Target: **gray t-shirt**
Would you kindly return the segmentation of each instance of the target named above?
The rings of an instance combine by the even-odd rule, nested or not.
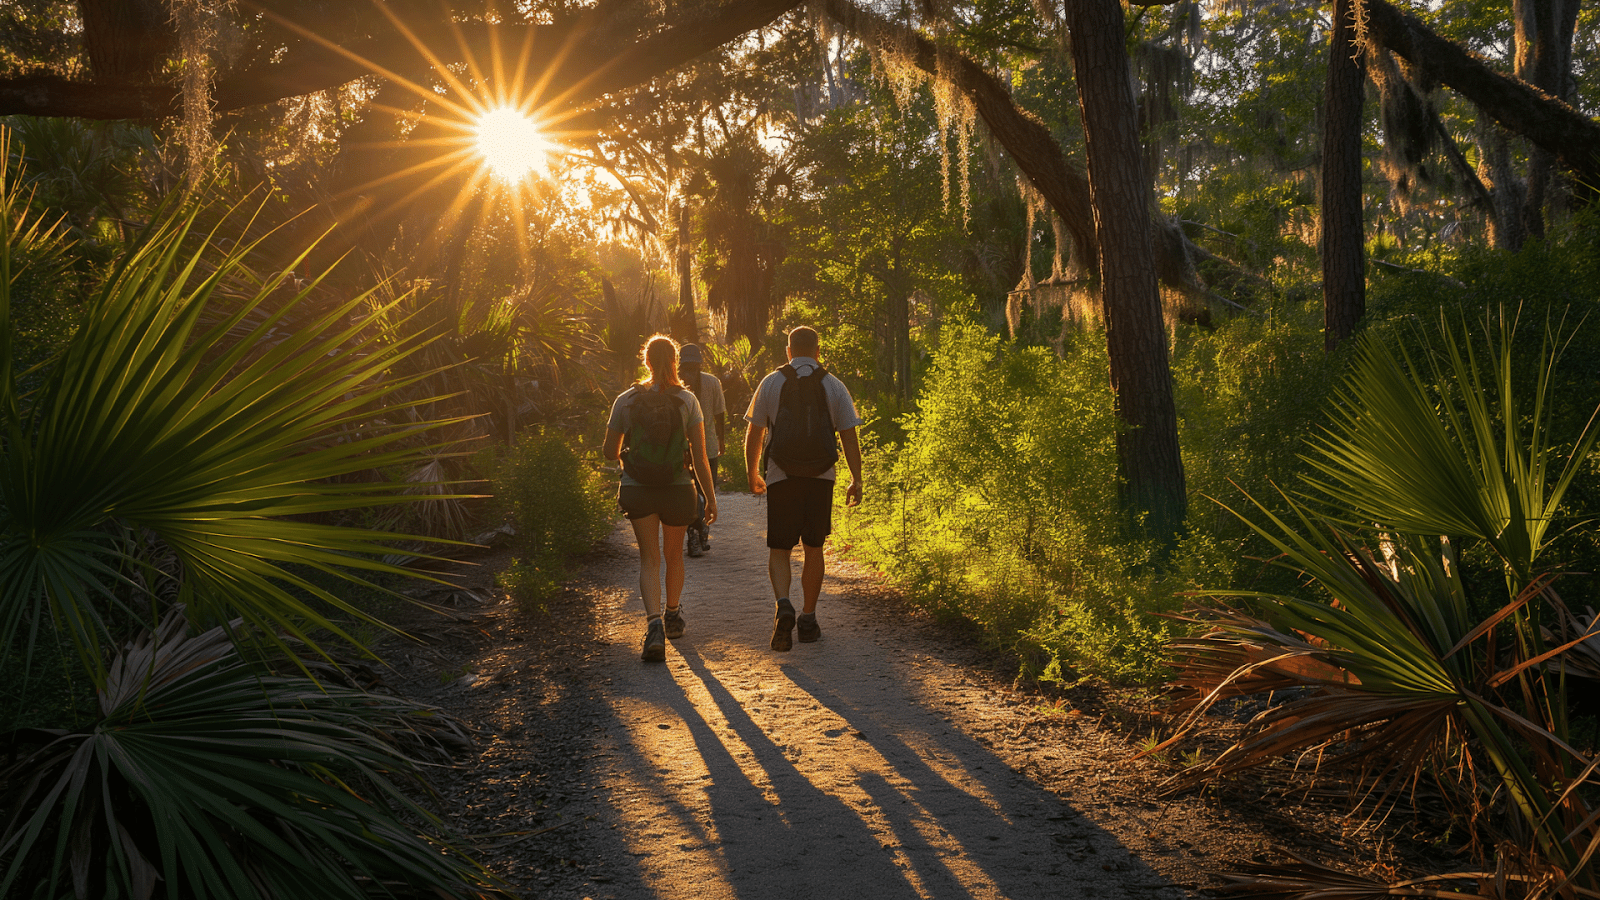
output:
[[[625,435],[629,427],[629,411],[634,401],[646,390],[654,389],[635,384],[624,392],[614,401],[607,424],[607,429]],[[686,439],[692,434],[696,426],[703,423],[703,416],[698,402],[693,393],[681,387],[671,388],[683,403],[684,428]],[[692,480],[687,465],[672,484],[691,484]],[[622,486],[639,486],[638,482],[630,477],[624,468],[621,478]]]
[[[747,422],[768,429],[767,437],[770,441],[770,431],[778,409],[778,402],[785,376],[781,371],[774,371],[764,378],[757,389],[745,417]],[[829,373],[824,376],[823,385],[835,431],[841,431],[860,426],[863,422],[858,415],[848,388],[836,377]],[[820,366],[815,359],[807,357],[794,357],[789,363],[801,377],[806,376]],[[769,457],[764,475],[766,482],[771,485],[788,477]],[[828,470],[818,477],[829,480],[836,480],[836,467]]]
[[[726,415],[727,411],[725,397],[721,381],[710,372],[701,372],[702,386],[700,394],[704,399],[702,410],[704,417],[705,438],[708,458],[718,458],[722,450],[717,435],[715,422],[718,415]]]

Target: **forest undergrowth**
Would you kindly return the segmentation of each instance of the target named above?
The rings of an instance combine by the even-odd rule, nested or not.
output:
[[[1092,327],[1066,332],[1060,349],[1004,340],[979,324],[944,327],[914,410],[896,419],[868,424],[866,500],[837,521],[838,538],[855,556],[885,572],[920,603],[938,614],[969,618],[995,647],[1017,653],[1023,678],[1068,682],[1092,677],[1120,684],[1158,684],[1169,675],[1162,646],[1185,628],[1171,618],[1194,592],[1293,589],[1294,575],[1269,561],[1275,555],[1234,512],[1248,495],[1272,506],[1280,490],[1295,495],[1306,472],[1306,441],[1327,425],[1329,396],[1348,369],[1349,352],[1324,354],[1320,302],[1284,288],[1267,307],[1208,327],[1177,325],[1172,342],[1172,366],[1189,500],[1187,526],[1172,551],[1128,537],[1119,524],[1115,479],[1114,417],[1103,333]],[[1445,260],[1425,260],[1435,271],[1375,272],[1367,333],[1413,346],[1437,337],[1442,309],[1450,320],[1472,322],[1501,309],[1518,322],[1517,349],[1530,357],[1553,327],[1568,343],[1556,366],[1551,427],[1589,415],[1600,385],[1600,322],[1587,321],[1600,298],[1592,222],[1559,243],[1531,246],[1517,255],[1474,249]],[[1600,469],[1589,465],[1575,479],[1567,505],[1574,522],[1600,509]],[[1561,549],[1571,572],[1600,572],[1600,549],[1589,530],[1567,534]],[[1586,576],[1573,575],[1563,585],[1579,609],[1596,595]],[[1518,375],[1532,382],[1532,366]]]

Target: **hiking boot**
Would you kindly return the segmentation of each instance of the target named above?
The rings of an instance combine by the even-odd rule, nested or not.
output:
[[[669,639],[678,639],[684,634],[685,624],[680,608],[675,609],[669,608],[664,612],[663,621],[665,632],[665,637]]]
[[[641,654],[641,659],[646,662],[663,662],[665,658],[665,638],[663,625],[660,619],[654,619],[649,622]]]
[[[771,649],[778,651],[789,651],[792,647],[792,631],[796,618],[793,606],[786,598],[777,602],[774,628],[771,640]]]
[[[796,622],[798,640],[803,643],[816,642],[820,637],[820,630],[815,613],[799,615]]]

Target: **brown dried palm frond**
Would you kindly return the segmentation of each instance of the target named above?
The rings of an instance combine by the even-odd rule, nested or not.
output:
[[[1382,900],[1386,898],[1451,898],[1455,900],[1501,900],[1508,895],[1498,891],[1483,892],[1483,883],[1494,884],[1495,872],[1462,872],[1389,882],[1338,870],[1295,856],[1294,862],[1274,864],[1239,862],[1228,871],[1217,873],[1229,882],[1218,890],[1226,894],[1246,895],[1261,900]]]

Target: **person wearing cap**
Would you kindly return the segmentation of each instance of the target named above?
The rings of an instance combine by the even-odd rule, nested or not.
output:
[[[725,445],[727,420],[726,402],[721,382],[715,375],[702,371],[703,351],[697,344],[684,344],[679,350],[679,374],[681,383],[695,394],[708,426],[705,430],[706,451],[709,461],[712,484],[703,486],[707,493],[714,493],[721,448]],[[698,533],[700,550],[709,549],[709,527],[702,517],[690,528]]]

